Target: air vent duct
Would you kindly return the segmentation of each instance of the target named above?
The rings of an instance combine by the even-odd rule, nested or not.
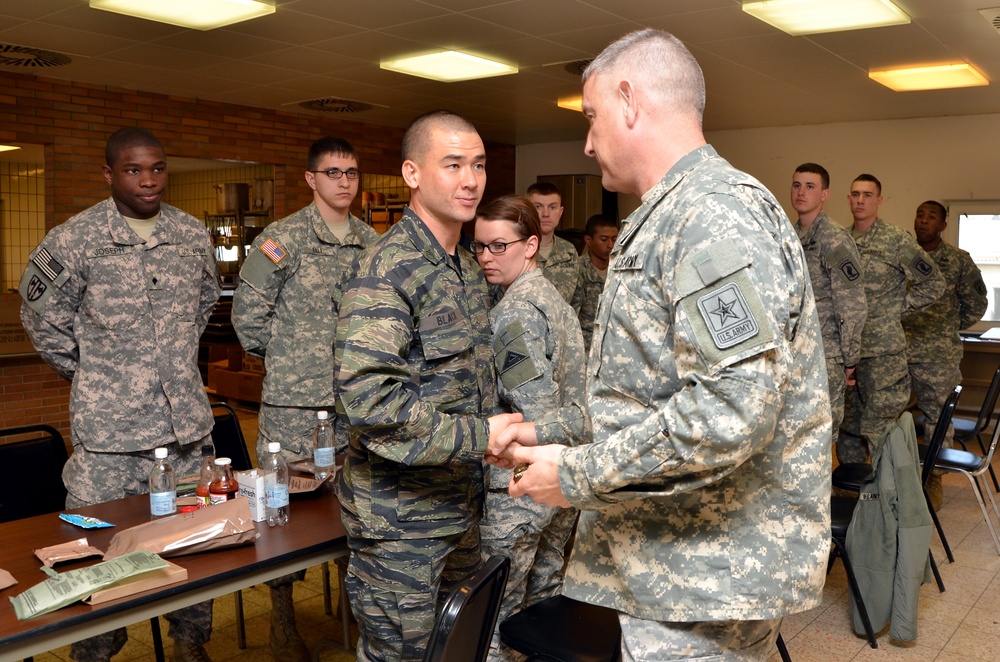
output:
[[[981,15],[992,26],[995,31],[1000,32],[1000,7],[984,9],[978,10]]]
[[[319,112],[330,113],[355,113],[368,111],[373,108],[372,104],[346,99],[331,97],[300,102],[298,105],[302,108]]]
[[[0,43],[0,65],[33,68],[39,68],[61,66],[71,63],[72,59],[68,56],[60,53],[40,49]]]
[[[581,76],[586,68],[592,61],[591,59],[587,59],[583,60],[580,60],[567,63],[563,68],[569,73],[577,76]]]

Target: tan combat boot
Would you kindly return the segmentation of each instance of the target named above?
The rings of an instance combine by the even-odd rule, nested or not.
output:
[[[310,653],[296,627],[292,594],[292,583],[270,588],[272,604],[270,634],[270,646],[275,662],[309,662],[311,658]]]

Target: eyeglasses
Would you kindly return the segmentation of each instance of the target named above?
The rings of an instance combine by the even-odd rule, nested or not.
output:
[[[491,254],[497,255],[505,253],[509,245],[524,241],[528,238],[523,238],[508,242],[504,242],[496,241],[489,244],[485,244],[475,241],[471,243],[471,250],[477,255],[482,255],[487,248]]]
[[[352,168],[345,171],[335,168],[330,168],[325,170],[308,171],[314,174],[325,174],[329,179],[338,180],[345,176],[346,176],[348,180],[354,180],[358,179],[361,173],[358,169]]]

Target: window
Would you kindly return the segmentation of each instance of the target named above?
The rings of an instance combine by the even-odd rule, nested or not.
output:
[[[949,203],[949,226],[945,233],[945,240],[954,242],[962,249],[968,251],[981,270],[987,289],[989,307],[981,322],[975,326],[973,330],[983,330],[987,328],[1000,325],[1000,201],[957,201]]]

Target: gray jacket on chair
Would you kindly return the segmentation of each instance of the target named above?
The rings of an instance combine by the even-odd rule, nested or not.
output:
[[[932,530],[932,521],[922,490],[919,459],[913,421],[910,413],[904,413],[894,427],[888,429],[873,460],[875,468],[874,479],[863,486],[847,535],[846,546],[873,629],[877,632],[891,619],[890,637],[903,641],[916,640],[919,590],[921,584],[930,580],[928,553]],[[851,605],[852,625],[856,633],[863,634],[865,630],[853,599]]]

